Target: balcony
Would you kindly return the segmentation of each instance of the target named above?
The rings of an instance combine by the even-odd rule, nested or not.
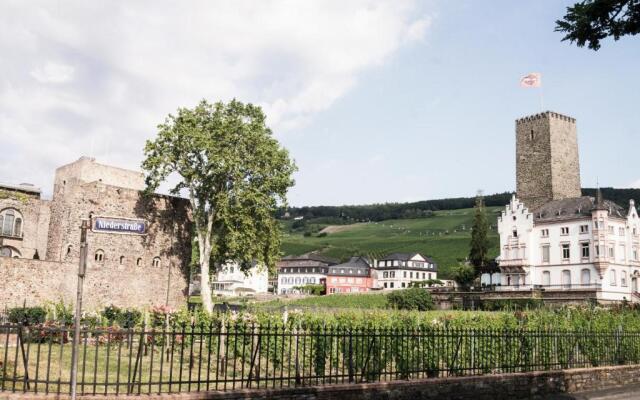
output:
[[[499,261],[499,266],[502,267],[526,266],[526,260],[524,259],[519,258],[517,259],[503,259]]]
[[[24,232],[20,232],[19,234],[7,233],[0,232],[0,237],[1,239],[18,240],[23,240]]]

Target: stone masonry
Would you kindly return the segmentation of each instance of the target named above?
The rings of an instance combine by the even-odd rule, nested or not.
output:
[[[80,226],[82,220],[97,217],[125,218],[145,221],[147,228],[146,234],[88,232],[87,289],[88,307],[99,308],[111,304],[130,307],[165,304],[167,297],[173,306],[182,304],[186,296],[189,261],[191,256],[191,235],[192,225],[188,200],[176,197],[144,193],[144,178],[141,173],[95,163],[93,158],[83,157],[77,161],[57,169],[52,200],[41,200],[38,195],[29,196],[17,195],[0,197],[0,209],[13,208],[23,217],[23,238],[2,237],[2,245],[20,250],[16,259],[0,256],[0,272],[3,277],[11,277],[0,284],[0,307],[18,305],[24,301],[33,305],[62,299],[69,304],[74,298],[77,268],[79,260]],[[37,248],[40,260],[33,259]]]
[[[516,158],[517,196],[530,210],[534,210],[538,207],[550,201],[581,196],[580,174],[577,135],[575,119],[553,112],[548,111],[516,120]]]

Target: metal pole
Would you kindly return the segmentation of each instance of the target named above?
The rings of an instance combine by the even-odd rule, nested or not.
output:
[[[77,374],[78,354],[77,350],[80,333],[82,301],[83,295],[83,286],[86,269],[87,250],[87,232],[89,225],[89,221],[83,218],[81,226],[80,253],[78,273],[77,295],[74,324],[74,334],[72,342],[72,356],[71,375],[70,379],[71,383],[71,399],[76,400],[77,378]]]

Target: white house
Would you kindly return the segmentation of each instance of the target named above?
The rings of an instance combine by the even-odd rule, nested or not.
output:
[[[564,291],[575,290],[594,290],[597,299],[605,301],[640,301],[638,293],[638,279],[640,275],[640,220],[632,199],[628,211],[610,201],[603,200],[599,191],[595,198],[585,196],[551,201],[532,212],[514,196],[498,219],[498,229],[500,237],[500,255],[498,259],[501,272],[499,290],[527,290],[533,288]]]
[[[412,282],[420,282],[432,279],[433,280],[437,279],[437,265],[433,260],[418,253],[394,253],[388,255],[374,263],[375,265],[375,281],[374,286],[379,289],[386,290],[400,289],[410,287]]]
[[[216,266],[216,271],[211,283],[213,296],[242,296],[260,294],[268,292],[268,271],[266,267],[253,263],[250,269],[245,273],[236,262],[232,262]]]
[[[313,253],[296,256],[287,256],[281,259],[277,264],[278,271],[277,290],[277,294],[287,294],[297,292],[299,287],[307,285],[326,285],[326,278],[330,266],[338,264],[338,261]]]

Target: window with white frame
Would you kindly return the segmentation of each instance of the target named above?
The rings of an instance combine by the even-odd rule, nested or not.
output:
[[[590,255],[590,246],[589,242],[582,242],[581,245],[581,257],[584,259],[589,259]]]
[[[619,236],[625,236],[625,228],[623,227],[619,227]]]
[[[543,245],[542,248],[542,262],[545,263],[549,263],[550,261],[550,246],[548,245]]]
[[[621,261],[626,261],[626,248],[624,244],[620,244],[619,247],[619,252],[618,256]]]
[[[614,233],[614,226],[608,226],[608,232],[613,235]]]
[[[614,246],[610,246],[609,249],[609,257],[613,259],[614,257],[615,259],[615,250]]]
[[[562,273],[562,285],[565,287],[570,287],[571,285],[571,271],[569,270],[563,270]]]
[[[549,286],[551,281],[550,276],[550,271],[543,271],[542,274],[542,285],[547,286]]]
[[[627,285],[627,272],[625,271],[621,271],[621,285],[622,287],[626,287]]]
[[[569,260],[570,258],[570,244],[565,244],[562,244],[562,256],[563,260]]]
[[[549,235],[549,229],[542,229],[541,232],[541,237],[548,237]]]
[[[610,284],[611,286],[615,286],[617,285],[617,281],[616,272],[613,268],[610,272]]]
[[[569,235],[569,227],[561,227],[561,235]]]
[[[580,232],[581,234],[585,234],[589,232],[589,225],[580,225]]]
[[[590,283],[591,277],[591,273],[589,269],[587,268],[581,270],[581,284],[584,285],[589,285]]]

